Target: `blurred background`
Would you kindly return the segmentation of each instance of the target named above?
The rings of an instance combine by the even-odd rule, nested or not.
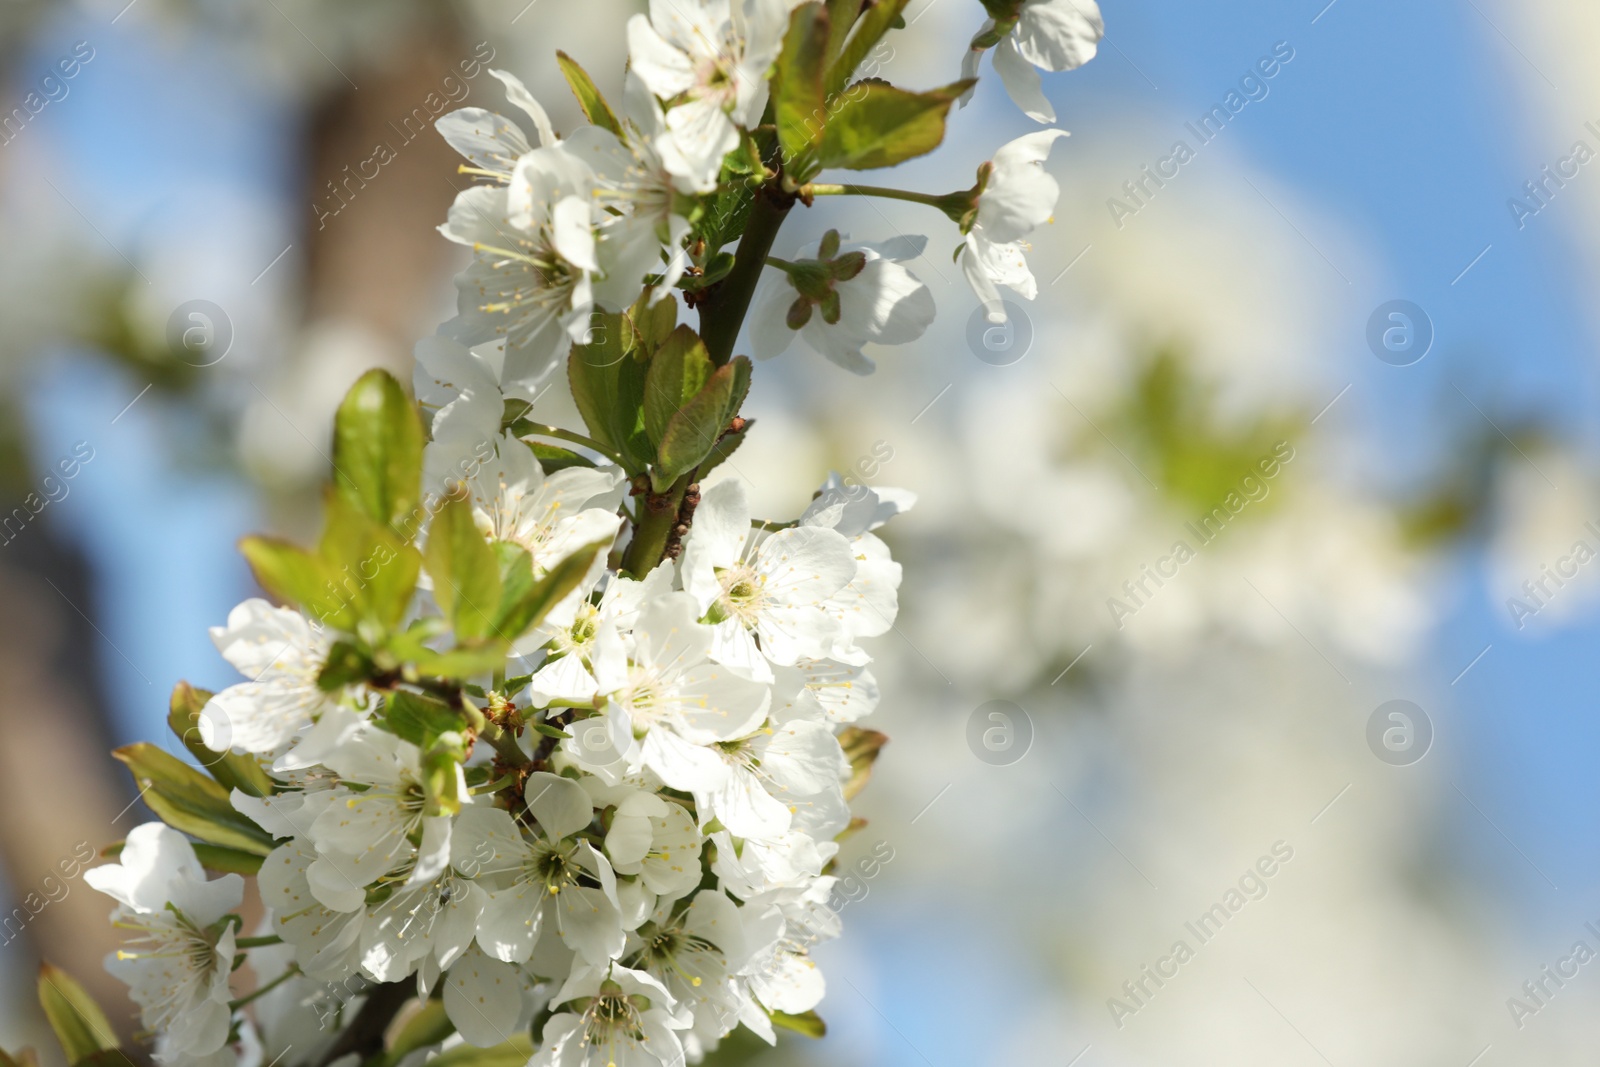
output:
[[[758,368],[748,412],[761,424],[725,475],[747,477],[760,513],[792,518],[828,469],[918,492],[919,506],[887,531],[905,571],[899,626],[876,647],[884,702],[873,725],[894,738],[858,808],[871,821],[840,857],[847,937],[825,948],[827,1039],[765,1051],[732,1041],[720,1060],[763,1064],[1480,1065],[1592,1063],[1600,994],[1600,724],[1595,717],[1600,557],[1600,304],[1600,10],[1576,0],[1103,1],[1108,34],[1094,63],[1044,83],[1067,130],[1050,161],[1062,202],[1031,254],[1041,297],[989,332],[948,254],[958,239],[944,218],[900,202],[825,203],[788,223],[779,255],[835,225],[864,240],[926,232],[930,251],[912,267],[937,294],[941,318],[919,344],[877,352],[878,374],[859,381],[799,347]],[[433,230],[464,177],[430,123],[447,108],[505,104],[485,64],[519,73],[566,130],[578,119],[551,56],[563,47],[617,94],[630,0],[289,0],[4,0],[0,10],[0,804],[0,1046],[50,1045],[31,1007],[36,962],[46,956],[126,1006],[98,965],[112,943],[106,901],[81,884],[81,858],[148,817],[106,748],[166,734],[166,694],[179,678],[212,688],[231,681],[205,632],[254,589],[233,542],[254,529],[304,536],[313,526],[332,410],[348,383],[375,364],[409,378],[411,343],[451,313],[457,253]],[[987,77],[939,153],[896,174],[897,184],[934,192],[961,187],[998,144],[1033,128]],[[983,13],[972,0],[918,0],[882,75],[916,88],[949,82]],[[557,389],[540,400],[542,421],[573,419]]]

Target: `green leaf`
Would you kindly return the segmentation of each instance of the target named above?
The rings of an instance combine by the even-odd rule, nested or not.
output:
[[[227,847],[198,842],[192,845],[197,858],[204,868],[217,872],[253,875],[258,873],[264,861],[264,857],[258,855]]]
[[[327,692],[335,692],[346,686],[364,681],[371,677],[376,669],[367,650],[350,641],[340,640],[331,647],[327,661],[319,672],[317,679],[319,688]]]
[[[398,689],[387,697],[384,715],[384,726],[394,734],[426,751],[441,734],[461,731],[464,724],[461,714],[442,701],[429,696]]]
[[[496,632],[508,641],[514,641],[543,621],[548,612],[578,588],[588,574],[599,554],[608,549],[611,543],[609,539],[585,545],[554,566],[515,598],[509,597],[502,603],[500,616],[496,624]]]
[[[632,356],[639,347],[637,330],[624,314],[595,313],[589,345],[574,345],[568,360],[569,382],[575,402],[592,438],[620,453],[630,474],[640,473],[647,465],[652,454],[643,428],[642,403],[644,390],[645,366]]]
[[[888,167],[932,151],[943,141],[946,115],[954,101],[975,82],[969,79],[923,93],[910,92],[879,81],[861,81],[843,90],[843,101],[829,121],[820,148],[821,167],[861,170]]]
[[[461,681],[503,668],[510,649],[509,643],[496,640],[442,652],[423,649],[405,658],[414,665],[420,674]]]
[[[830,21],[824,4],[812,2],[795,7],[775,66],[772,81],[772,105],[784,166],[798,183],[807,180],[815,170],[815,150],[821,142],[828,119],[823,80],[829,36]]]
[[[693,469],[710,454],[739,406],[748,387],[751,364],[746,357],[740,356],[719,369],[708,379],[704,387],[672,416],[662,436],[657,463],[651,474],[662,484],[669,485],[681,475]]]
[[[69,1064],[73,1064],[98,1052],[117,1049],[115,1032],[105,1014],[79,983],[58,968],[46,963],[41,966],[38,987],[38,995],[47,1020],[61,1045]]]
[[[385,527],[398,528],[419,504],[424,431],[413,402],[395,378],[381,369],[372,369],[358,379],[343,399],[335,419],[333,463],[336,491],[369,518]]]
[[[215,751],[204,744],[199,726],[200,716],[213,694],[208,691],[195,689],[186,682],[179,682],[170,696],[168,726],[205,770],[226,790],[238,789],[249,796],[262,797],[272,792],[272,782],[258,759],[250,755]]]
[[[534,1052],[530,1036],[520,1033],[503,1044],[487,1048],[477,1048],[467,1045],[461,1045],[441,1053],[428,1061],[428,1067],[524,1067]]]
[[[667,340],[677,325],[677,302],[668,292],[652,302],[654,290],[647,287],[626,314],[638,335],[639,344],[646,353],[655,353]]]
[[[421,568],[421,554],[409,541],[400,539],[389,527],[379,524],[338,493],[325,494],[326,521],[318,551],[325,569],[334,575],[339,595],[348,598],[359,620],[385,633],[400,622],[408,610]],[[376,644],[377,635],[363,634]]]
[[[433,583],[434,597],[444,614],[451,619],[458,641],[466,642],[486,637],[492,633],[502,594],[500,575],[495,553],[475,524],[471,502],[458,496],[446,502],[437,512],[430,527],[424,559]]]
[[[860,17],[839,55],[830,64],[825,75],[824,86],[826,96],[831,99],[857,74],[859,68],[887,31],[901,23],[901,16],[910,0],[875,0]]]
[[[426,803],[424,814],[428,816],[451,815],[458,813],[466,799],[462,792],[462,776],[459,772],[459,766],[465,759],[464,739],[459,732],[449,732],[436,737],[421,755],[420,768]]]
[[[560,739],[567,739],[572,736],[569,732],[545,722],[536,720],[526,723],[529,728],[543,736]]]
[[[831,60],[837,57],[859,14],[863,0],[827,0],[830,25],[827,46],[827,55]]]
[[[347,631],[355,629],[356,617],[354,606],[348,596],[335,592],[334,574],[318,556],[278,539],[252,536],[242,539],[239,546],[261,587],[278,600],[299,608],[308,615],[333,628]]]
[[[812,1010],[803,1014],[795,1015],[775,1011],[768,1013],[774,1026],[789,1030],[811,1038],[822,1038],[826,1032],[826,1025],[816,1011]]]
[[[455,1032],[455,1028],[448,1018],[441,1000],[431,1000],[422,1004],[420,1008],[409,1016],[390,1042],[388,1047],[373,1063],[373,1067],[393,1067],[398,1064],[410,1053],[440,1043]]]
[[[697,226],[697,232],[706,242],[709,249],[719,250],[742,233],[747,224],[754,201],[754,193],[750,187],[741,182],[720,189],[709,201]],[[683,286],[700,286],[704,280],[687,275],[678,282]]]
[[[558,63],[585,116],[591,124],[601,127],[619,137],[623,135],[622,125],[590,77],[579,64],[563,51],[558,50],[556,54]]]
[[[851,775],[842,789],[847,800],[853,799],[867,784],[875,762],[882,748],[889,740],[887,735],[877,731],[865,729],[851,725],[840,732],[839,741],[851,768]]]
[[[598,465],[593,460],[569,449],[540,441],[524,441],[528,446],[540,463],[541,469],[548,475],[572,467],[585,467],[592,468]],[[514,433],[519,432],[513,428]]]
[[[228,792],[218,783],[152,744],[141,742],[114,750],[113,756],[127,765],[146,805],[159,817],[174,828],[207,842],[263,856],[270,852],[274,844],[273,837],[232,807]]]
[[[695,331],[686,324],[676,327],[649,363],[645,384],[644,405],[644,422],[650,441],[659,447],[672,416],[699,392],[715,370],[703,342]]]
[[[743,443],[756,420],[746,419],[743,427],[739,430],[723,435],[718,442],[699,465],[697,476],[702,480],[727,459]]]

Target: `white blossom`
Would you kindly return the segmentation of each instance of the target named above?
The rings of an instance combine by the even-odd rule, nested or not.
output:
[[[649,16],[635,14],[627,25],[631,69],[654,95],[671,104],[665,116],[666,131],[657,143],[666,168],[702,189],[714,184],[724,156],[738,145],[739,129],[754,127],[767,100],[766,74],[780,49],[790,12],[789,0],[651,0]]]
[[[208,881],[186,837],[162,823],[146,823],[130,832],[118,862],[94,868],[84,874],[88,884],[119,901],[115,923],[134,935],[107,963],[108,970],[127,983],[146,1027],[158,1035],[156,1055],[164,1063],[217,1053],[227,1041],[231,1018],[229,982],[235,954],[235,927],[223,918],[243,900],[243,880],[235,873]]]
[[[959,258],[964,274],[985,307],[990,322],[1005,322],[1005,314],[997,286],[1008,286],[1029,300],[1037,297],[1037,284],[1026,262],[1027,235],[1050,218],[1059,195],[1059,185],[1042,167],[1055,140],[1068,135],[1066,131],[1051,129],[1022,136],[996,151],[988,178],[978,198],[976,217],[967,233]]]
[[[828,612],[826,603],[848,585],[857,572],[848,541],[835,531],[818,526],[801,526],[770,533],[753,529],[742,483],[730,479],[706,489],[683,553],[683,583],[713,624],[713,657],[764,681],[772,678],[770,663],[789,665],[801,658],[825,657],[841,635],[838,622]]]
[[[1039,69],[1055,72],[1074,70],[1094,57],[1104,33],[1103,20],[1095,0],[1024,0],[1018,5],[1015,23],[994,46],[993,65],[1011,99],[1031,118],[1044,124],[1056,121],[1056,111],[1043,93]],[[985,45],[980,43],[993,35],[997,24],[992,18],[985,21],[962,63],[962,77],[976,77]],[[965,106],[971,95],[970,89],[961,102]]]

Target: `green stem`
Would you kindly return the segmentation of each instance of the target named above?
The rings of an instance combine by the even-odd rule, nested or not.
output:
[[[282,944],[282,938],[277,935],[264,935],[256,937],[237,938],[235,942],[236,948],[245,949]]]
[[[265,995],[282,984],[300,973],[298,968],[291,966],[276,978],[243,997],[230,1001],[229,1005],[231,1009],[237,1009],[246,1005]],[[259,940],[261,939],[243,939],[238,943],[242,945],[244,941]]]
[[[773,256],[767,256],[765,261],[767,265],[783,271],[792,274],[796,268],[795,264],[789,261]]]
[[[700,307],[700,333],[713,363],[719,367],[729,362],[757,283],[778,232],[793,203],[793,198],[773,190],[764,188],[756,192],[745,231],[736,249],[734,266]]]
[[[804,189],[814,196],[839,195],[853,195],[877,197],[918,203],[944,210],[944,196],[868,185],[850,184],[811,183]]]
[[[551,437],[568,441],[579,445],[601,454],[621,466],[624,462],[620,454],[585,435],[569,430],[551,425],[534,423],[525,419],[519,419],[513,427],[520,436],[533,435]]]
[[[641,581],[661,560],[693,472],[681,476],[659,500],[665,505],[658,510],[647,503],[640,508],[641,517],[634,527],[633,535],[622,561],[623,570]]]

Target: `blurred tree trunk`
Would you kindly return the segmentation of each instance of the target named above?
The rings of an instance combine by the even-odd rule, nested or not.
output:
[[[448,266],[450,246],[437,232],[458,187],[467,183],[455,173],[460,159],[432,127],[436,115],[459,106],[450,99],[467,89],[466,103],[477,103],[493,80],[485,67],[472,80],[464,79],[460,64],[473,58],[473,45],[464,41],[461,25],[442,10],[430,24],[400,42],[378,66],[349,71],[358,89],[341,81],[309,118],[306,302],[307,320],[356,320],[382,338],[390,352],[387,368],[409,381],[413,343],[434,329],[440,277]]]
[[[18,944],[72,973],[105,1007],[125,1037],[133,1029],[133,1008],[123,985],[104,970],[104,959],[119,939],[106,919],[110,901],[83,882],[82,871],[98,862],[99,849],[125,835],[144,813],[127,808],[134,795],[127,773],[107,755],[112,743],[97,663],[102,656],[116,654],[88,621],[95,615],[92,579],[79,552],[54,536],[47,516],[40,516],[0,548],[0,738],[0,809],[9,814],[0,824],[0,850],[13,911],[0,917],[0,945]]]

